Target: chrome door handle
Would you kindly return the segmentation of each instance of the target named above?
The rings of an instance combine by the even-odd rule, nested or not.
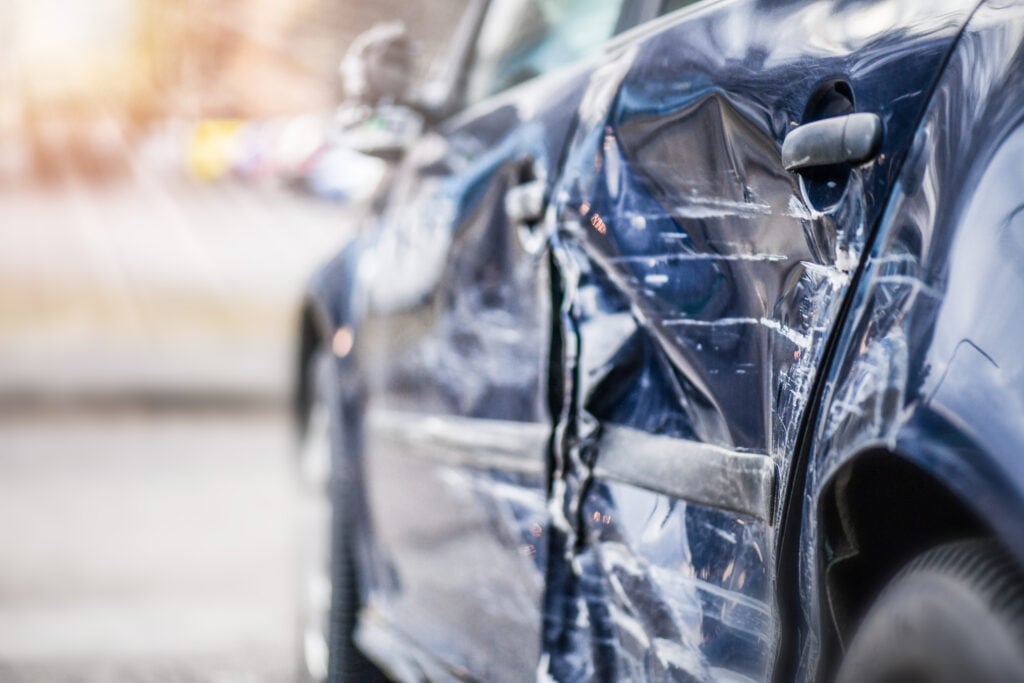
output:
[[[875,113],[855,113],[847,115],[824,119],[804,124],[794,129],[785,137],[782,148],[782,164],[788,172],[817,167],[842,164],[857,164],[867,161],[875,156],[881,143],[883,128],[881,118]]]

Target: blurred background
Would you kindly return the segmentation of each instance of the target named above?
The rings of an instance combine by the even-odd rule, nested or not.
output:
[[[415,30],[421,65],[435,64],[466,2],[460,0],[2,0],[0,9],[0,681],[277,681],[290,679],[295,667],[295,488],[293,440],[287,409],[297,308],[305,280],[359,228],[360,205],[383,178],[382,162],[332,143],[331,130],[343,92],[337,66],[353,38],[379,21],[399,19]]]

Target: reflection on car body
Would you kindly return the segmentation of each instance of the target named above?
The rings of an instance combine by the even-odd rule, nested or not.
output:
[[[406,146],[363,237],[319,273],[311,284],[303,329],[298,411],[307,416],[317,382],[309,370],[340,328],[352,334],[351,352],[333,356],[330,374],[335,476],[334,590],[329,676],[338,681],[380,668],[399,679],[552,680],[884,680],[897,671],[1024,675],[1023,649],[987,647],[983,663],[967,636],[952,639],[963,647],[932,648],[953,632],[996,633],[1014,643],[1018,620],[965,567],[984,567],[1007,590],[1024,587],[1012,557],[1024,557],[1021,374],[1013,343],[1024,303],[1018,266],[1019,198],[1024,4],[969,0],[844,2],[494,0],[471,4],[453,47],[447,81],[429,97],[393,91],[383,98],[420,113],[425,129]],[[906,597],[934,576],[961,584],[979,607],[971,617]],[[886,628],[923,622],[901,647],[884,647]],[[339,575],[359,589],[339,600]]]

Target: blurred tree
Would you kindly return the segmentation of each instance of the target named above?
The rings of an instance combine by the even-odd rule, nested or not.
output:
[[[347,47],[356,36],[378,22],[398,19],[415,28],[425,62],[432,60],[447,41],[467,0],[258,0],[138,0],[143,4],[141,36],[150,80],[164,110],[190,118],[225,117],[264,117],[326,109],[338,102],[341,91],[337,67]]]

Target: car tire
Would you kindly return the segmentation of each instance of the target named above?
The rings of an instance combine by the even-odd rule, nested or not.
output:
[[[865,616],[848,649],[837,676],[838,683],[954,682],[971,681],[976,683],[1024,681],[1024,578],[1014,560],[993,541],[983,539],[956,542],[929,550],[909,563],[884,590]]]
[[[316,350],[306,364],[308,395],[299,461],[304,526],[300,600],[300,679],[318,683],[341,683],[349,681],[376,681],[385,679],[357,648],[354,639],[359,603],[352,532],[354,517],[350,492],[353,485],[351,464],[345,456],[347,443],[339,377],[333,357],[324,350]]]

